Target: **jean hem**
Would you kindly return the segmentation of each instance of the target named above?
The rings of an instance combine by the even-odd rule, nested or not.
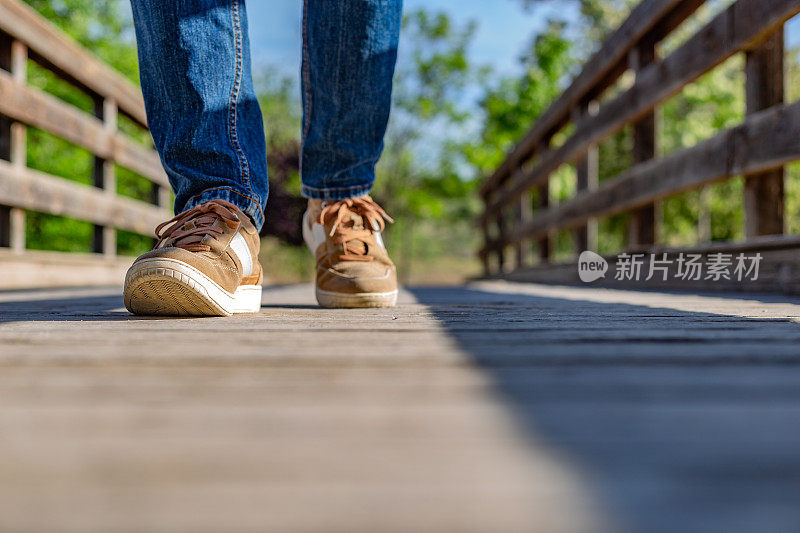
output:
[[[368,195],[374,187],[372,183],[365,185],[358,185],[346,187],[324,188],[318,188],[302,185],[302,196],[309,199],[329,201],[336,201]]]
[[[227,201],[235,205],[250,217],[257,230],[260,231],[264,223],[264,214],[259,202],[252,198],[246,194],[229,187],[221,187],[206,190],[200,194],[194,196],[187,201],[182,211],[186,211],[196,206],[206,202],[219,199]]]

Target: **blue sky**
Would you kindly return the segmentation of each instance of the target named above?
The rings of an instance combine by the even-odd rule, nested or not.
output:
[[[564,16],[565,8],[564,2],[547,2],[531,10],[522,10],[521,0],[404,0],[406,12],[423,7],[432,11],[446,11],[456,23],[461,24],[473,19],[479,22],[478,30],[471,53],[473,60],[494,66],[498,71],[509,72],[516,68],[516,60],[533,33],[543,27],[547,19],[557,15]],[[301,32],[301,0],[257,0],[249,2],[250,35],[254,61],[257,65],[263,64],[275,65],[282,73],[293,75],[299,71]],[[567,13],[575,10],[567,8]]]

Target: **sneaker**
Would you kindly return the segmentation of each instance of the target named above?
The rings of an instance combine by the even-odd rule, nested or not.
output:
[[[396,270],[386,251],[380,233],[385,227],[384,219],[393,222],[383,209],[368,196],[332,202],[311,201],[303,219],[303,234],[305,242],[315,256],[317,264],[316,277],[316,297],[320,306],[334,308],[389,307],[396,305],[398,291]]]
[[[223,200],[213,200],[197,206],[158,226],[156,233],[158,241],[153,250],[139,257],[129,269],[125,280],[124,301],[126,308],[132,313],[142,315],[194,316],[228,316],[235,313],[256,313],[261,309],[262,273],[258,257],[260,245],[258,233],[248,216],[231,203]]]

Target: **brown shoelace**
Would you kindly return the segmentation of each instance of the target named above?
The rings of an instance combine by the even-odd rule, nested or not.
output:
[[[364,240],[370,237],[376,231],[382,231],[385,227],[384,219],[389,222],[395,222],[384,210],[368,196],[325,203],[318,220],[323,226],[335,218],[329,237],[334,237],[334,243],[342,246],[344,253],[338,257],[343,261],[372,261],[374,257],[367,255],[368,250]],[[360,216],[361,223],[357,223]]]
[[[236,228],[240,222],[236,212],[236,208],[232,203],[222,200],[212,200],[179,214],[172,219],[161,224],[156,229],[157,247],[166,241],[170,241],[169,245],[195,252],[207,252],[211,250],[210,246],[202,243],[203,238],[208,235],[216,239],[225,230],[217,223],[220,221],[232,229]]]

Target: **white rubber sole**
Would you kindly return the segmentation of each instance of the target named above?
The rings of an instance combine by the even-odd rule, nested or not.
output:
[[[399,290],[382,293],[342,293],[322,290],[316,287],[316,297],[320,306],[328,308],[371,308],[394,307],[396,304]]]
[[[206,275],[190,265],[175,259],[153,258],[140,261],[133,265],[126,276],[124,295],[125,306],[131,312],[139,315],[180,316],[228,316],[241,313],[256,313],[260,311],[261,305],[262,287],[258,285],[241,286],[233,293],[228,292]]]

